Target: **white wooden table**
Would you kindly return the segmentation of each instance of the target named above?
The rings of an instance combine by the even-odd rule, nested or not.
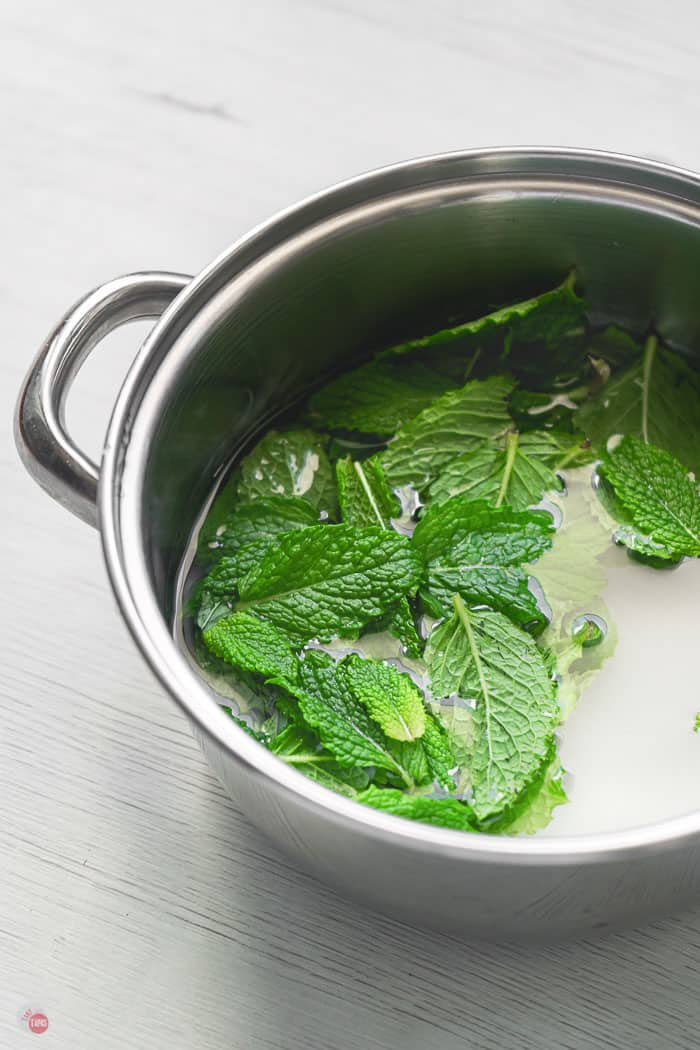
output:
[[[48,1016],[43,1045],[59,1048],[295,1050],[687,1048],[700,1046],[700,911],[596,943],[530,949],[475,946],[390,922],[359,910],[291,868],[245,820],[212,777],[176,709],[150,676],[122,626],[110,596],[96,535],[50,502],[24,476],[11,443],[11,415],[16,391],[33,351],[65,306],[90,286],[126,270],[151,267],[195,272],[249,226],[290,202],[341,177],[406,156],[472,145],[535,143],[586,145],[639,153],[700,169],[698,7],[692,1],[506,0],[198,0],[125,0],[111,7],[85,0],[0,3],[1,250],[0,428],[2,680],[0,698],[0,1046],[5,1050],[34,1038],[16,1019],[26,1005]],[[122,333],[87,365],[70,416],[79,438],[97,450],[113,395],[143,328]]]

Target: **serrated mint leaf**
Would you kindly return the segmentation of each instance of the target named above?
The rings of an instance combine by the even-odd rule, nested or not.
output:
[[[506,505],[517,511],[539,503],[546,491],[559,489],[560,485],[555,472],[539,459],[527,456],[519,443],[519,434],[511,430],[506,437],[505,448],[488,441],[473,451],[458,457],[446,466],[438,478],[429,487],[427,497],[429,501],[443,502],[457,495],[467,495],[471,500],[483,499],[495,506]]]
[[[525,834],[532,835],[548,826],[551,821],[555,808],[569,801],[562,780],[565,773],[554,747],[551,755],[546,761],[542,773],[521,795],[505,814],[484,829],[491,833],[513,835]]]
[[[319,437],[311,430],[295,430],[282,433],[270,431],[240,463],[240,479],[238,485],[238,496],[241,501],[252,501],[262,498],[267,499],[271,495],[300,498],[308,502],[320,512],[334,518],[337,508],[337,497],[333,470]]]
[[[216,534],[218,529],[234,511],[238,503],[238,476],[235,471],[219,489],[208,511],[198,535],[197,544],[197,559],[203,564],[207,564],[218,559],[220,553],[216,546]]]
[[[544,627],[548,620],[529,584],[529,578],[521,565],[539,558],[551,545],[554,534],[551,516],[541,511],[516,512],[507,507],[495,508],[484,501],[472,501],[466,496],[457,496],[444,503],[429,507],[414,531],[412,542],[427,564],[427,585],[421,589],[421,596],[435,616],[451,615],[453,594],[460,594],[468,606],[486,605],[504,613],[520,624],[536,629]]]
[[[237,612],[220,620],[203,632],[204,642],[210,651],[236,668],[261,675],[268,679],[283,679],[292,683],[297,679],[298,660],[287,638],[273,625],[244,612]]]
[[[391,743],[354,694],[344,673],[329,655],[313,650],[306,653],[299,670],[299,680],[293,691],[306,724],[317,731],[323,745],[343,767],[375,767],[393,774],[406,786],[413,787],[415,783],[410,773],[393,753]]]
[[[196,586],[188,602],[187,611],[194,615],[197,626],[203,631],[210,627],[218,620],[230,614],[236,594],[236,586],[239,574],[238,564],[234,558],[223,557]]]
[[[309,416],[313,424],[326,429],[392,436],[401,424],[409,420],[453,385],[449,380],[425,367],[422,363],[413,361],[399,363],[375,360],[343,375],[314,394],[309,401]]]
[[[415,794],[408,794],[396,789],[388,788],[379,788],[371,785],[357,796],[357,801],[376,809],[412,820],[440,827],[464,831],[474,831],[474,817],[468,805],[458,800],[447,798],[437,799]]]
[[[399,640],[404,654],[416,660],[421,657],[424,649],[424,642],[417,628],[411,601],[404,597],[399,601],[388,622],[387,629],[391,635]]]
[[[376,456],[362,461],[352,461],[349,457],[337,461],[335,469],[342,521],[357,527],[377,526],[385,528],[392,517],[398,517],[401,512],[400,503],[388,484],[380,461]]]
[[[258,498],[252,502],[239,504],[221,520],[211,534],[211,538],[200,549],[200,560],[213,561],[224,555],[233,555],[243,546],[266,539],[272,540],[280,534],[298,528],[305,528],[318,523],[318,511],[307,501],[299,497],[269,496]]]
[[[343,669],[353,693],[389,738],[401,741],[413,741],[422,736],[425,730],[427,717],[422,694],[408,674],[398,672],[394,666],[380,662],[352,656],[343,661]]]
[[[336,462],[336,474],[342,519],[349,524],[360,527],[378,526],[388,530],[391,517],[399,517],[401,510],[400,502],[388,486],[379,458],[373,457],[362,462],[352,461],[348,458]],[[399,639],[407,654],[414,657],[421,656],[423,645],[416,628],[413,615],[408,600],[404,597],[377,622],[368,624],[368,630],[386,630]]]
[[[328,638],[335,634],[351,636],[372,619],[382,614],[405,594],[414,593],[422,574],[421,559],[404,536],[377,528],[360,529],[345,525],[316,526],[283,534],[258,562],[238,583],[239,601],[236,609],[250,612],[273,623],[296,643],[301,644],[317,637]]]
[[[530,459],[538,462],[554,471],[576,468],[593,462],[595,455],[589,442],[582,433],[551,430],[533,430],[520,435],[519,450]]]
[[[573,289],[574,275],[570,274],[563,283],[554,289],[523,301],[506,305],[479,318],[448,328],[442,329],[428,336],[410,340],[384,351],[377,356],[381,360],[388,359],[420,349],[448,345],[452,343],[463,344],[466,339],[482,340],[494,331],[508,329],[514,338],[527,342],[540,340],[550,345],[581,323],[585,310],[585,302],[578,297]]]
[[[496,376],[486,380],[473,380],[456,390],[450,391],[435,401],[401,429],[380,458],[390,486],[396,488],[411,484],[417,489],[423,488],[445,468],[455,457],[477,448],[484,440],[498,438],[512,425],[506,402],[513,385],[508,379]]]
[[[424,733],[420,740],[426,757],[431,776],[440,786],[451,791],[454,787],[453,774],[456,770],[457,762],[450,743],[449,735],[438,719],[428,713]]]
[[[473,809],[478,819],[482,821],[503,812],[536,777],[552,744],[554,730],[560,716],[549,671],[542,654],[531,637],[500,613],[489,610],[469,611],[457,595],[454,601],[454,614],[432,632],[425,652],[432,692],[438,698],[455,694],[473,704],[474,737],[470,771]]]
[[[700,380],[680,357],[658,346],[656,337],[652,336],[646,342],[643,358],[607,384],[596,398],[584,403],[578,413],[577,424],[602,452],[611,436],[626,435],[636,437],[667,451],[700,477]]]
[[[631,516],[634,525],[656,543],[661,545],[674,554],[700,557],[700,496],[697,482],[689,478],[687,468],[670,453],[629,435],[610,453],[604,453],[601,471],[613,487],[616,497]]]
[[[369,782],[369,777],[365,769],[340,766],[333,755],[322,747],[311,730],[302,725],[294,724],[286,727],[268,745],[271,751],[288,764],[293,766],[309,778],[325,787],[350,797],[355,797],[357,791],[366,788]]]

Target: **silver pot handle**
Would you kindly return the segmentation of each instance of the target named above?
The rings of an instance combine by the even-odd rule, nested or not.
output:
[[[65,425],[65,405],[69,390],[80,368],[96,344],[111,331],[129,321],[160,316],[168,305],[193,278],[186,275],[164,272],[142,272],[117,278],[93,290],[73,306],[48,337],[33,363],[22,387],[15,416],[15,439],[21,457],[29,473],[54,499],[84,521],[96,527],[98,523],[96,502],[99,472],[97,466],[70,438]]]

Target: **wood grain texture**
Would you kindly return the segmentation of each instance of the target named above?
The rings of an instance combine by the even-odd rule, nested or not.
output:
[[[67,5],[31,0],[0,6],[0,118],[3,132],[0,387],[0,481],[3,498],[0,719],[0,1046],[26,1045],[15,1015],[26,1003],[44,1009],[51,1023],[43,1045],[59,1048],[363,1050],[686,1048],[698,1046],[700,911],[602,941],[545,948],[477,946],[410,928],[361,911],[291,868],[248,824],[209,773],[178,712],[146,671],[113,607],[96,535],[52,504],[24,476],[11,443],[11,405],[34,348],[69,302],[94,284],[126,270],[153,267],[195,272],[239,234],[276,209],[340,177],[406,156],[465,146],[531,142],[588,145],[634,152],[700,168],[697,5],[677,0],[660,5],[604,2],[413,0],[202,0],[197,4],[127,0],[113,7],[76,0]],[[137,335],[132,330],[112,339],[81,375],[70,416],[79,439],[97,448],[110,403]]]

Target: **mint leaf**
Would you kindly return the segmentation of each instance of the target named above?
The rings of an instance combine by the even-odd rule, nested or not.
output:
[[[412,820],[440,827],[464,831],[474,831],[473,815],[468,805],[458,800],[447,798],[437,799],[415,794],[408,794],[396,789],[380,788],[371,785],[357,796],[357,801],[376,809]]]
[[[426,727],[426,714],[422,694],[408,674],[398,672],[395,666],[350,655],[343,663],[343,669],[353,693],[388,737],[401,741],[413,741],[422,736]]]
[[[203,631],[203,640],[210,651],[238,669],[261,675],[267,679],[282,679],[293,683],[297,678],[298,660],[286,637],[273,625],[244,612],[236,612]]]
[[[399,517],[401,513],[400,503],[387,482],[380,460],[376,456],[361,462],[353,461],[348,457],[337,461],[335,469],[342,521],[357,527],[379,526],[385,528],[392,517]]]
[[[480,821],[495,816],[511,805],[537,774],[552,743],[554,729],[559,720],[559,711],[554,695],[554,686],[543,656],[533,639],[501,614],[490,610],[468,611],[459,596],[454,597],[454,615],[433,630],[425,653],[432,693],[439,698],[456,694],[473,703],[474,737],[470,771],[473,810]]]
[[[278,535],[296,528],[305,528],[318,523],[318,512],[307,500],[296,497],[270,496],[257,498],[253,502],[240,504],[220,520],[216,528],[208,532],[210,539],[199,547],[200,561],[212,561],[224,555],[234,555],[242,546],[264,539],[272,540]]]
[[[317,731],[325,748],[334,755],[340,766],[373,766],[396,775],[405,786],[413,787],[415,782],[405,764],[393,752],[391,743],[355,696],[342,669],[327,654],[314,650],[307,652],[299,667],[299,683],[292,689],[306,724]]]
[[[309,429],[284,432],[269,431],[252,451],[240,463],[240,478],[238,486],[238,496],[241,501],[252,501],[262,498],[267,499],[271,495],[302,498],[322,513],[334,518],[337,507],[337,498],[333,471],[320,438]]]
[[[512,382],[502,377],[496,376],[483,381],[474,380],[459,389],[450,391],[435,401],[401,429],[381,457],[384,470],[390,485],[395,488],[410,484],[420,490],[434,478],[458,455],[477,448],[483,441],[503,435],[512,423],[506,407],[506,400],[512,388]]]
[[[427,564],[427,587],[421,588],[421,596],[435,616],[451,615],[453,594],[459,593],[468,606],[487,605],[506,614],[518,623],[537,629],[546,626],[547,619],[528,583],[528,576],[521,566],[539,557],[550,547],[554,533],[551,516],[541,511],[518,512],[506,507],[495,508],[483,501],[472,501],[464,496],[457,496],[444,503],[430,507],[415,529],[412,542]]]
[[[693,731],[696,733],[700,732],[700,712],[696,713],[696,714],[693,726]]]
[[[658,346],[656,336],[650,336],[646,343],[643,359],[609,382],[597,397],[583,404],[578,414],[577,423],[598,449],[603,451],[609,438],[615,435],[631,435],[666,450],[700,477],[700,380],[680,357]]]
[[[405,594],[415,592],[422,573],[422,561],[403,536],[376,528],[360,529],[345,525],[316,526],[283,534],[238,583],[239,597],[237,610],[250,612],[271,622],[287,634],[295,643],[302,644],[316,637],[329,637],[335,634],[351,636],[373,618],[380,615]]]
[[[569,801],[562,783],[564,772],[555,748],[545,762],[542,773],[521,795],[505,814],[484,829],[491,833],[514,835],[523,834],[531,835],[547,827],[551,820],[555,808]]]
[[[474,339],[475,345],[493,332],[507,328],[514,338],[527,342],[541,340],[550,345],[583,321],[585,309],[585,302],[577,296],[573,289],[574,275],[570,274],[563,283],[554,289],[523,301],[504,306],[477,319],[444,329],[427,336],[407,341],[382,352],[377,358],[384,359],[419,349],[436,347],[454,343],[464,343],[465,338]]]
[[[651,540],[669,549],[673,554],[700,557],[700,496],[697,482],[689,480],[687,468],[668,452],[629,435],[610,453],[604,454],[601,468],[605,478],[610,482],[620,503],[631,515],[634,525],[646,533]]]
[[[292,765],[311,779],[330,789],[354,798],[357,790],[365,788],[369,782],[369,776],[363,768],[342,767],[335,759],[333,755],[321,746],[312,732],[302,725],[294,724],[287,727],[268,744],[270,750],[288,764]]]
[[[376,456],[362,462],[352,461],[348,458],[336,462],[336,474],[342,519],[348,523],[360,527],[379,526],[388,530],[390,518],[400,516],[401,510],[399,502],[389,487],[380,462]],[[369,630],[387,630],[401,641],[404,650],[409,656],[420,657],[423,647],[422,640],[417,631],[411,609],[407,599],[403,597],[379,622],[367,624]]]
[[[188,602],[187,611],[194,613],[197,626],[203,631],[231,612],[236,593],[236,584],[240,574],[238,564],[235,558],[223,557],[217,564],[196,586]]]
[[[523,510],[539,502],[546,491],[560,488],[560,484],[553,470],[538,459],[528,457],[519,446],[519,434],[511,430],[507,435],[505,447],[501,448],[492,443],[485,443],[475,450],[462,455],[450,463],[428,489],[427,498],[432,501],[443,502],[456,495],[467,495],[471,500],[483,499],[497,507],[504,504],[516,510]]]
[[[574,468],[591,463],[596,458],[589,442],[582,433],[551,430],[533,430],[520,435],[519,450],[530,459],[538,462],[554,471]]]
[[[441,787],[451,791],[454,787],[453,774],[456,770],[457,764],[447,731],[435,716],[428,713],[424,733],[419,742],[421,744],[426,757],[431,779],[435,780]]]
[[[424,642],[417,628],[412,603],[405,597],[400,600],[395,608],[390,611],[388,623],[386,628],[390,634],[401,642],[402,649],[405,654],[414,659],[421,658],[424,647]]]
[[[395,362],[375,360],[343,375],[314,394],[309,401],[309,416],[314,424],[324,429],[387,435],[393,435],[399,426],[414,416],[453,385],[450,381],[427,368],[421,362],[401,362],[400,366]]]

